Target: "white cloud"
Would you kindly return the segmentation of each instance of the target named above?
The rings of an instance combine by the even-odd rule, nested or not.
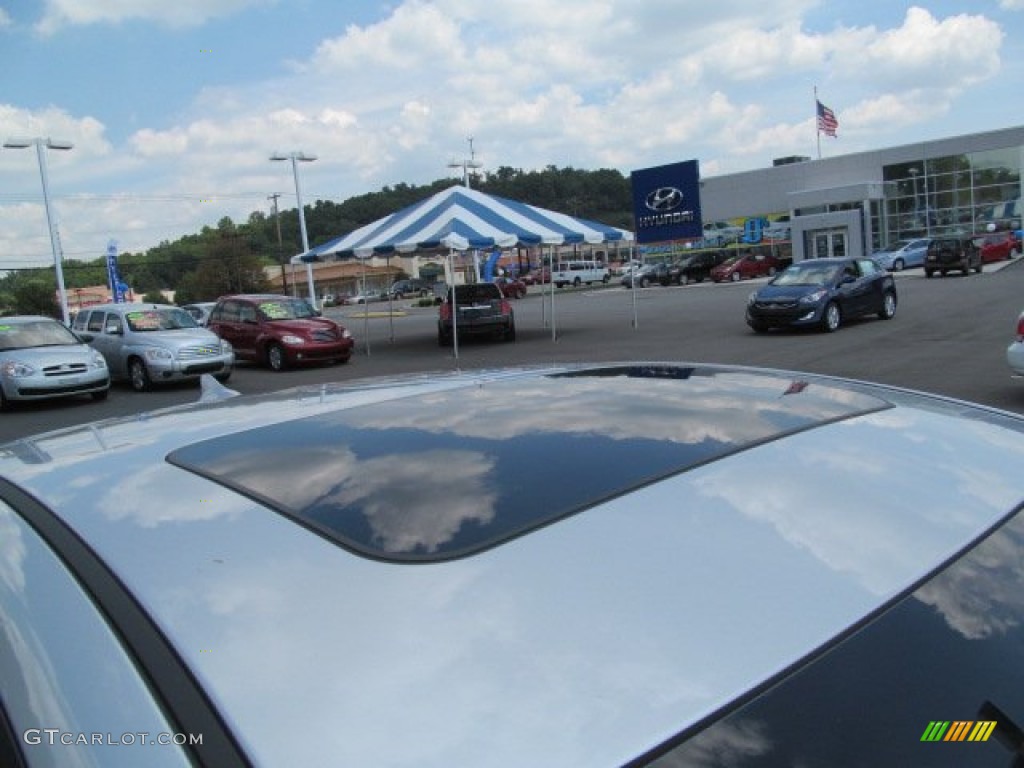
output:
[[[211,19],[235,14],[251,6],[265,5],[276,0],[175,0],[171,3],[164,0],[46,0],[44,13],[36,28],[42,34],[51,34],[63,27],[105,23],[114,24],[131,20],[146,20],[174,27],[187,27],[200,25]]]
[[[1018,10],[1024,10],[1024,0],[1000,0],[999,5],[1005,10],[1017,11]]]
[[[13,22],[8,12],[2,7],[0,7],[0,28],[11,26]]]
[[[75,115],[55,107],[33,110],[0,105],[0,134],[52,135],[76,142],[53,172],[54,189],[90,192],[112,188],[124,193],[109,228],[133,221],[140,239],[123,243],[125,251],[150,247],[155,232],[172,239],[199,229],[186,223],[197,212],[240,220],[265,205],[266,194],[294,195],[290,170],[267,159],[272,151],[305,150],[320,158],[301,167],[303,197],[340,200],[400,182],[419,184],[458,174],[445,166],[467,154],[469,136],[485,169],[562,167],[631,169],[697,156],[704,174],[726,173],[769,163],[771,157],[806,153],[813,134],[813,85],[839,116],[844,152],[876,145],[891,131],[933,125],[999,72],[1006,31],[979,13],[942,17],[913,6],[896,25],[812,25],[810,13],[822,13],[817,0],[785,0],[752,8],[747,0],[721,0],[694,13],[626,0],[500,0],[410,0],[397,3],[374,23],[326,29],[310,41],[308,58],[282,65],[277,77],[246,82],[228,78],[200,88],[190,105],[161,122],[144,122],[114,147],[100,116]],[[45,22],[52,31],[62,25],[112,23],[131,18],[171,25],[197,24],[273,0],[138,0],[47,0]],[[68,251],[76,251],[76,236],[100,228],[96,217],[74,220],[89,209],[81,198],[75,205],[58,199]],[[0,183],[30,163],[0,152]],[[0,244],[19,254],[35,232],[0,234]],[[35,203],[37,177],[16,181],[28,193],[14,203]],[[174,198],[152,213],[131,195]],[[1007,124],[1020,122],[1008,111]]]

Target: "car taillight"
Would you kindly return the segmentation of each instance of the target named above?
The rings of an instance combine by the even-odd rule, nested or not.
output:
[[[512,313],[512,308],[510,302],[505,299],[502,299],[500,305],[502,315],[508,315]]]
[[[1017,341],[1024,341],[1024,313],[1018,318],[1017,329]]]

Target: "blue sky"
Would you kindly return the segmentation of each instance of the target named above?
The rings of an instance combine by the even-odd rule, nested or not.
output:
[[[469,136],[482,169],[559,167],[635,169],[696,158],[705,177],[763,167],[780,155],[816,155],[813,88],[839,118],[839,138],[822,138],[823,157],[1023,124],[1019,84],[1024,81],[1024,0],[901,3],[788,0],[756,5],[746,0],[558,0],[131,0],[0,0],[0,139],[38,136],[73,141],[72,152],[47,152],[50,188],[64,253],[69,258],[98,258],[113,238],[122,250],[139,251],[217,223],[224,215],[241,222],[254,210],[270,211],[269,194],[280,193],[283,208],[295,207],[295,190],[289,163],[270,163],[271,152],[301,150],[319,157],[299,166],[304,202],[344,199],[400,183],[421,184],[460,174],[447,165],[469,157]],[[0,269],[52,263],[36,158],[32,152],[0,149]]]

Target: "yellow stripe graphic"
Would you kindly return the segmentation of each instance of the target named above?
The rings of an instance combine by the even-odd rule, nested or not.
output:
[[[978,721],[967,740],[972,741],[978,741],[980,742],[987,741],[993,732],[996,725],[996,721]]]

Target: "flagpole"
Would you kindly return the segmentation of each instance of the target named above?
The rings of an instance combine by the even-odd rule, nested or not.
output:
[[[814,112],[814,121],[816,128],[817,156],[820,161],[821,158],[821,145],[820,138],[821,130],[818,112],[819,106],[818,94],[816,84],[814,90],[815,105]]]

